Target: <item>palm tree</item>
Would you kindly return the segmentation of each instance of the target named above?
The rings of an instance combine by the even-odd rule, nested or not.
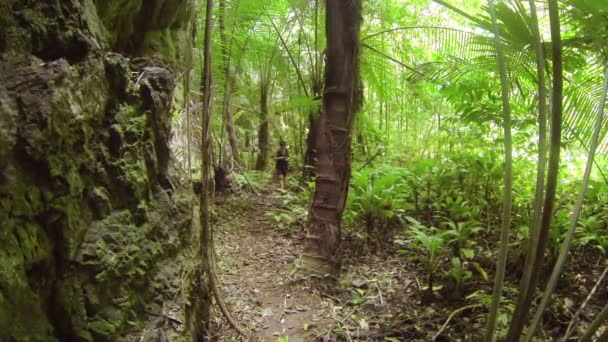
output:
[[[535,244],[536,253],[531,268],[531,274],[527,286],[527,292],[520,292],[518,300],[507,336],[507,341],[517,341],[520,336],[528,315],[543,264],[546,246],[550,227],[553,216],[553,210],[555,202],[557,181],[559,168],[561,147],[563,83],[562,70],[562,48],[557,0],[549,0],[549,7],[552,44],[553,80],[550,137],[550,145],[546,191],[543,209],[541,215],[539,230],[533,237],[539,241],[530,241],[530,244]]]
[[[497,265],[492,300],[488,317],[485,340],[489,342],[494,341],[494,334],[503,285],[508,253],[508,244],[511,219],[513,178],[512,169],[512,148],[511,125],[511,109],[509,99],[509,82],[507,76],[507,71],[503,49],[493,0],[488,0],[488,4],[490,11],[493,27],[501,81],[501,89],[503,112],[504,145],[505,161],[504,191],[503,208],[503,218],[501,230],[499,258]]]
[[[191,325],[193,342],[200,342],[208,340],[209,333],[211,294],[211,287],[208,281],[211,277],[209,265],[212,259],[212,244],[209,220],[209,196],[210,174],[210,134],[211,78],[211,37],[213,13],[213,0],[206,0],[206,15],[204,33],[204,63],[202,71],[200,88],[202,95],[203,109],[201,113],[202,133],[200,156],[202,164],[201,172],[204,191],[199,192],[200,208],[199,216],[201,228],[199,239],[199,249],[201,264],[195,275],[195,283],[194,290],[197,296],[192,315]]]
[[[608,93],[608,68],[605,73],[604,90],[600,104],[590,149],[583,177],[582,186],[572,216],[569,228],[561,248],[559,257],[554,267],[548,284],[543,294],[541,302],[528,329],[527,333],[524,340],[529,341],[532,337],[548,304],[550,297],[555,289],[558,280],[561,274],[567,258],[582,209],[585,199],[593,166],[593,162],[598,143],[603,120],[607,93]]]
[[[239,157],[238,140],[234,123],[232,111],[232,99],[234,78],[231,70],[232,56],[231,52],[233,44],[233,39],[228,39],[226,31],[226,0],[219,0],[219,30],[222,49],[222,61],[221,68],[224,75],[224,95],[222,104],[226,130],[231,150],[232,157],[234,161],[239,162]]]
[[[308,234],[303,257],[304,267],[309,273],[322,276],[335,274],[340,265],[339,250],[341,236],[340,231],[341,218],[345,205],[349,185],[350,167],[351,133],[355,116],[361,101],[361,87],[358,73],[359,59],[359,34],[361,19],[361,0],[326,0],[326,27],[327,45],[326,52],[327,60],[325,76],[325,89],[321,114],[318,144],[319,162],[314,193],[309,215]]]
[[[538,84],[538,123],[539,127],[538,148],[538,159],[536,187],[535,192],[533,222],[529,234],[529,238],[528,249],[524,269],[519,288],[520,293],[528,293],[531,282],[534,262],[537,252],[540,226],[542,213],[541,213],[544,197],[544,182],[546,167],[546,129],[547,93],[545,81],[545,60],[539,28],[536,8],[534,0],[529,1],[531,16],[531,27],[534,38],[534,45],[536,53],[536,57]],[[513,322],[519,318],[514,317]]]

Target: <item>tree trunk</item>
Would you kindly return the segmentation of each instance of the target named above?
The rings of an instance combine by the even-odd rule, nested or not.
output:
[[[319,129],[319,122],[320,112],[309,112],[309,129],[306,141],[306,150],[304,158],[303,180],[307,181],[316,175],[316,170],[318,162],[318,153],[317,149]],[[318,52],[318,26],[319,0],[315,0],[315,29],[314,34],[315,38],[314,42],[315,56],[312,74],[312,78],[311,83],[312,87],[311,95],[315,97],[315,99],[320,98],[323,85],[320,78],[322,61],[322,54]]]
[[[317,146],[319,119],[319,115],[317,113],[311,112],[308,117],[309,125],[309,129],[306,140],[306,149],[304,161],[304,171],[303,175],[306,182],[314,176],[315,176],[317,164],[318,155]]]
[[[260,98],[260,123],[258,135],[258,145],[259,151],[258,158],[256,164],[256,170],[262,171],[265,170],[267,162],[269,138],[268,110],[268,87],[263,83],[261,87]]]
[[[511,322],[507,336],[505,341],[518,341],[529,313],[544,261],[545,250],[548,239],[551,222],[554,214],[557,180],[558,181],[561,146],[561,138],[563,99],[562,52],[559,19],[559,13],[556,0],[550,0],[548,4],[552,43],[553,79],[550,128],[550,143],[546,191],[539,230],[536,234],[538,238],[535,257],[532,266],[531,275],[526,293],[520,293],[514,313],[515,319]]]
[[[232,86],[229,84],[226,86],[224,98],[224,115],[226,123],[226,131],[228,135],[233,160],[238,163],[239,159],[238,140],[235,127],[232,113],[231,109],[232,93]]]
[[[546,112],[547,114],[547,93],[545,77],[545,55],[543,49],[536,8],[534,0],[529,0],[532,30],[537,64],[539,109],[538,120],[539,126],[538,159],[535,196],[534,203],[534,211],[533,222],[529,234],[528,246],[523,273],[520,282],[518,304],[515,306],[519,316],[514,316],[510,324],[510,329],[509,338],[515,338],[514,335],[521,334],[521,330],[525,324],[526,314],[521,314],[523,309],[522,305],[530,289],[533,267],[537,253],[538,244],[543,202],[545,193],[544,188],[547,159],[546,153],[547,147],[546,137],[547,123]]]
[[[231,49],[226,36],[225,18],[226,6],[226,0],[219,0],[219,18],[220,38],[222,46],[223,64],[222,68],[225,78],[223,105],[223,113],[226,125],[226,132],[228,136],[233,160],[238,163],[239,159],[238,142],[231,109],[232,91],[233,80],[230,70],[230,65],[231,61],[230,54]]]
[[[555,264],[548,283],[543,294],[541,301],[533,318],[532,322],[529,326],[523,342],[527,342],[531,340],[537,327],[540,322],[553,294],[557,285],[558,280],[561,276],[569,254],[573,241],[575,232],[577,228],[589,185],[594,159],[598,144],[604,116],[604,111],[608,89],[608,70],[606,68],[604,78],[605,78],[602,96],[595,125],[588,157],[583,177],[581,189],[578,196],[577,202],[571,215],[571,219],[569,228],[562,242],[558,259]]]
[[[306,150],[304,160],[304,172],[303,170],[304,181],[307,181],[316,175],[316,170],[318,162],[318,152],[317,147],[318,143],[319,127],[320,113],[311,111],[308,118],[309,124],[309,129],[306,141]],[[312,95],[316,98],[321,98],[322,84],[319,75],[314,74],[312,81]]]
[[[303,257],[303,266],[309,274],[321,276],[334,275],[340,268],[339,250],[341,237],[340,225],[347,195],[350,175],[351,133],[355,114],[360,105],[361,89],[358,70],[359,36],[361,17],[361,0],[326,0],[326,11],[327,61],[325,76],[325,88],[320,119],[318,142],[319,164],[315,190],[309,214],[308,234]]]
[[[512,206],[512,190],[513,186],[512,157],[511,108],[509,98],[510,91],[506,65],[502,44],[494,6],[494,0],[488,0],[494,34],[496,48],[501,81],[501,87],[503,118],[504,142],[504,171],[503,219],[502,219],[498,257],[492,298],[492,302],[490,306],[487,320],[485,341],[490,342],[494,341],[495,337],[494,333],[497,321],[502,294],[508,254]],[[438,130],[440,127],[440,117],[438,114]]]
[[[200,207],[199,214],[201,229],[199,238],[200,240],[199,252],[202,260],[199,270],[196,275],[198,298],[195,295],[194,300],[199,302],[194,305],[197,309],[194,315],[192,342],[199,342],[206,341],[209,335],[211,292],[209,279],[212,275],[208,266],[210,261],[209,257],[211,249],[211,233],[209,223],[209,190],[211,182],[210,175],[210,164],[211,151],[210,147],[211,139],[210,133],[211,77],[211,40],[213,0],[207,0],[206,7],[206,15],[204,39],[204,63],[201,78],[201,92],[203,95],[203,106],[201,114],[202,134],[201,151],[201,172],[203,188],[199,195],[200,203]]]
[[[190,21],[188,28],[188,36],[186,58],[185,65],[186,63],[186,68],[184,78],[184,96],[186,124],[187,144],[187,178],[190,183],[192,182],[191,147],[192,142],[191,135],[191,117],[190,119],[191,111],[191,87],[192,59],[192,51],[195,39],[196,39],[196,25],[195,27],[196,19],[195,10],[193,10],[191,14]]]

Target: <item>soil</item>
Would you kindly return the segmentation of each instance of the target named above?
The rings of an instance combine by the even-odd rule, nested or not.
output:
[[[232,201],[229,207],[239,215],[231,215],[225,212],[221,214],[221,227],[215,235],[217,249],[220,280],[226,301],[231,308],[233,316],[250,334],[250,341],[272,341],[288,336],[290,341],[307,341],[316,338],[314,331],[330,326],[331,320],[326,319],[327,309],[331,304],[328,300],[320,297],[317,292],[303,282],[296,280],[295,269],[301,241],[282,234],[274,226],[274,219],[266,214],[277,206],[277,198],[281,193],[265,193],[260,196],[251,195],[219,200]],[[221,324],[217,336],[222,340],[236,339],[237,337],[226,324]]]
[[[405,272],[409,268],[407,259],[398,255],[382,257],[360,253],[361,249],[346,235],[344,262],[339,283],[320,283],[318,279],[307,279],[298,272],[297,266],[304,239],[304,231],[298,227],[289,232],[279,229],[270,213],[280,207],[279,200],[282,193],[274,190],[257,195],[250,194],[218,198],[216,205],[219,223],[215,238],[218,260],[218,272],[224,297],[234,317],[250,336],[240,337],[220,318],[215,322],[216,336],[220,341],[333,341],[337,340],[352,341],[374,340],[385,341],[428,341],[436,329],[434,324],[418,324],[421,319],[430,320],[436,315],[447,317],[442,311],[429,306],[415,310],[419,305],[421,280],[413,273]],[[403,322],[404,329],[394,330],[395,322]]]

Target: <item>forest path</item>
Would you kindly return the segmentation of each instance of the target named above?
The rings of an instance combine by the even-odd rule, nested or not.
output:
[[[422,283],[426,275],[417,273],[416,260],[412,261],[395,251],[409,246],[385,246],[385,252],[378,255],[366,253],[365,240],[356,236],[357,229],[343,227],[342,266],[339,280],[335,283],[323,284],[296,273],[296,265],[303,248],[305,233],[302,220],[286,229],[275,221],[276,215],[294,215],[293,207],[285,207],[286,199],[294,193],[283,194],[269,186],[259,196],[247,193],[217,197],[213,207],[212,222],[215,229],[215,244],[217,256],[217,271],[223,296],[234,318],[249,335],[245,338],[238,335],[217,312],[214,324],[215,335],[219,341],[266,341],[270,342],[329,341],[431,341],[449,314],[464,303],[421,305]],[[472,326],[470,322],[459,322],[459,329],[467,329]],[[477,341],[477,336],[466,340]],[[415,249],[407,253],[416,254]]]
[[[295,265],[302,248],[302,234],[294,233],[287,236],[279,232],[272,217],[266,214],[279,206],[280,192],[269,190],[258,196],[250,194],[242,194],[218,198],[215,207],[219,221],[216,225],[215,244],[218,257],[218,274],[223,294],[235,320],[247,331],[251,334],[247,341],[277,341],[288,336],[288,341],[314,341],[317,333],[331,330],[331,301],[323,299],[316,292],[301,281],[296,281],[294,275]],[[217,322],[219,326],[218,337],[220,341],[238,340],[236,334],[223,322]]]

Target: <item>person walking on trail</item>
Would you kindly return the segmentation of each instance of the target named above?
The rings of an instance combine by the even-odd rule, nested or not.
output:
[[[282,138],[280,141],[280,146],[276,154],[276,176],[278,177],[281,187],[281,189],[285,189],[286,178],[288,171],[288,164],[289,156],[285,141]]]

